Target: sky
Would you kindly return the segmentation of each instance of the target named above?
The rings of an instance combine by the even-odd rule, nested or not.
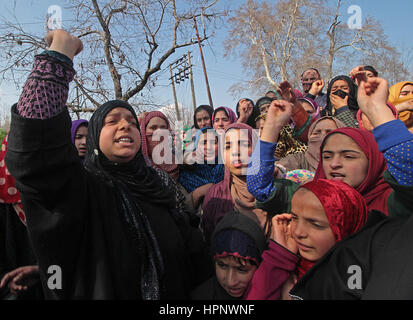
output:
[[[203,50],[214,106],[227,106],[234,109],[238,99],[244,97],[233,97],[228,90],[233,84],[245,80],[242,76],[246,73],[239,60],[231,57],[224,57],[223,41],[225,40],[227,31],[225,25],[213,35],[204,45]],[[344,0],[343,12],[344,18],[351,15],[346,13],[348,6],[357,5],[361,8],[363,17],[370,16],[380,21],[389,40],[398,47],[402,48],[411,47],[411,14],[413,10],[413,0],[378,1],[372,0]],[[52,5],[64,5],[58,0],[16,0],[16,16],[19,22],[30,30],[42,30],[48,7]],[[209,104],[198,45],[189,49],[192,51],[194,68],[194,79],[197,105]],[[19,93],[12,84],[2,81],[0,85],[0,106],[8,112],[9,106],[18,100]],[[179,103],[188,106],[192,106],[192,100],[190,82],[186,81],[176,87]],[[173,104],[172,87],[164,85],[152,91],[159,104]],[[0,8],[4,8],[0,13],[0,17],[9,17],[13,7],[13,0],[0,0]],[[188,49],[177,51],[162,67],[167,69],[169,64],[182,56]],[[243,4],[246,0],[233,0],[233,7],[235,8]],[[63,9],[63,27],[65,24],[65,19],[69,19]]]

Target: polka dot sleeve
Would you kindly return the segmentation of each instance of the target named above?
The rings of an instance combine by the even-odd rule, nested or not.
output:
[[[274,167],[275,159],[274,155],[277,144],[268,143],[260,140],[255,149],[251,157],[247,174],[247,187],[249,192],[260,202],[264,202],[275,192],[274,177]]]
[[[413,186],[413,134],[411,134],[401,120],[393,120],[375,128],[373,133],[378,144],[379,149],[383,154],[386,159],[388,168],[389,171],[399,184],[405,186]]]

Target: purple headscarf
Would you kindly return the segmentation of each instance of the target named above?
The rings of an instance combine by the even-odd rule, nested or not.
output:
[[[72,121],[71,134],[72,143],[74,144],[75,143],[75,139],[76,133],[78,129],[81,125],[85,125],[87,128],[88,124],[88,121],[84,119],[80,119],[78,120]]]
[[[320,112],[321,110],[317,103],[317,102],[310,98],[305,97],[299,98],[298,101],[305,102],[309,103],[313,108],[316,111],[311,115],[313,119],[317,119],[321,117]]]
[[[213,113],[212,116],[212,121],[213,121],[212,125],[213,125],[216,113],[216,112],[220,111],[224,111],[227,115],[229,119],[230,123],[231,124],[236,122],[237,120],[237,116],[235,112],[231,109],[227,107],[221,106],[217,108],[216,108]]]

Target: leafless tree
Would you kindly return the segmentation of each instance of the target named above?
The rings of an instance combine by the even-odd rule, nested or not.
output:
[[[73,15],[74,20],[66,29],[81,38],[84,44],[84,51],[75,59],[77,74],[74,80],[75,85],[71,88],[69,105],[76,113],[95,109],[103,102],[114,98],[128,101],[135,106],[139,106],[147,92],[156,85],[157,77],[162,71],[165,61],[181,48],[190,46],[197,43],[192,37],[193,17],[200,17],[212,28],[216,19],[222,15],[223,11],[216,9],[218,0],[197,0],[193,1],[183,0],[179,1],[171,0],[67,0],[65,10]],[[32,65],[33,55],[46,48],[43,38],[44,34],[30,34],[16,21],[3,21],[7,28],[0,32],[0,73],[4,79],[13,80],[21,83],[21,78],[16,77],[16,70],[27,72]],[[207,31],[200,38],[201,42],[208,38]]]

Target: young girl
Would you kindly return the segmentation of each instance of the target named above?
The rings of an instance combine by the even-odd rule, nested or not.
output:
[[[79,119],[81,120],[76,120],[72,122],[71,134],[72,142],[75,146],[78,151],[78,154],[82,161],[83,161],[86,154],[86,141],[88,126],[88,121],[83,119]]]
[[[212,107],[208,105],[202,105],[198,107],[197,107],[194,112],[194,127],[197,129],[202,129],[206,127],[212,127],[212,116],[214,111]]]
[[[34,252],[38,260],[40,275],[46,299],[186,299],[194,279],[203,272],[192,273],[191,257],[201,261],[202,245],[199,234],[186,223],[185,218],[178,212],[172,192],[165,187],[156,171],[146,165],[141,149],[141,141],[137,116],[131,106],[125,101],[110,101],[99,107],[90,120],[87,141],[87,152],[83,168],[70,140],[70,119],[66,106],[69,83],[73,78],[72,58],[83,49],[81,41],[62,30],[53,30],[45,37],[51,49],[36,57],[34,69],[26,83],[18,104],[12,109],[12,121],[6,162],[21,193]],[[50,266],[57,266],[61,271],[59,291],[47,285]],[[36,100],[32,94],[39,94]]]
[[[191,295],[194,300],[232,300],[241,299],[248,288],[256,270],[262,260],[261,256],[266,246],[266,240],[262,229],[257,218],[253,215],[247,215],[237,212],[228,212],[217,225],[212,236],[211,244],[211,250],[215,266],[215,275],[196,289]]]
[[[214,110],[212,117],[213,127],[217,132],[220,135],[225,132],[226,128],[231,124],[236,122],[237,118],[235,113],[232,109],[225,107],[221,106]]]

